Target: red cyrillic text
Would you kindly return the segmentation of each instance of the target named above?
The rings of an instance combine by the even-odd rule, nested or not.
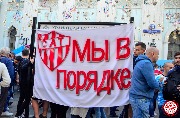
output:
[[[80,93],[80,91],[84,90],[88,91],[92,86],[94,90],[97,91],[97,95],[100,95],[100,92],[105,91],[107,91],[107,94],[109,94],[112,92],[110,91],[114,89],[114,84],[118,84],[117,85],[120,90],[129,88],[131,84],[130,80],[131,74],[130,70],[128,68],[124,68],[122,69],[118,69],[115,73],[114,70],[104,70],[103,72],[102,79],[98,79],[98,72],[96,71],[91,71],[87,72],[83,71],[73,71],[61,70],[57,70],[57,79],[56,88],[60,88],[60,83],[62,79],[64,83],[64,89],[75,90],[77,95],[81,94]],[[99,87],[98,84],[98,83],[100,83]],[[61,76],[59,75],[64,74]]]
[[[130,55],[130,46],[129,48],[130,44],[130,39],[128,38],[118,38],[117,41],[117,46],[116,59],[120,60],[121,59],[125,59],[129,57]],[[125,42],[125,45],[122,45],[122,42]],[[122,52],[126,52],[124,53],[122,55]]]
[[[73,40],[73,47],[72,58],[72,62],[76,62],[77,58],[77,54],[78,56],[80,61],[83,62],[85,58],[86,55],[87,61],[92,62],[100,62],[104,60],[107,61],[109,61],[109,44],[108,40],[105,40],[105,48],[103,49],[104,48],[99,48],[95,46],[95,41],[91,41],[90,39],[87,39],[85,45],[83,49],[83,51],[81,51],[81,50],[77,41],[78,40]],[[97,53],[100,55],[96,56],[96,54]]]

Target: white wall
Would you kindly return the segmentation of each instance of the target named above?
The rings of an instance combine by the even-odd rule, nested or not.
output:
[[[38,22],[124,22],[129,23],[130,17],[134,17],[135,33],[135,42],[140,41],[145,42],[147,44],[152,42],[152,39],[155,39],[156,46],[160,51],[160,59],[166,59],[168,50],[168,37],[171,32],[180,25],[175,26],[167,20],[166,21],[165,15],[168,9],[165,9],[164,0],[157,0],[157,5],[152,5],[152,0],[148,0],[149,4],[144,4],[144,0],[140,1],[137,6],[130,7],[126,5],[126,0],[119,0],[120,2],[116,4],[115,0],[102,0],[94,2],[98,0],[90,0],[95,3],[91,5],[87,4],[88,0],[82,0],[84,2],[82,6],[78,4],[77,0],[66,0],[66,2],[63,0],[52,0],[58,6],[49,7],[54,4],[46,2],[46,5],[50,5],[45,8],[41,6],[38,6],[39,0],[24,0],[24,9],[20,12],[22,12],[23,17],[20,24],[18,26],[16,21],[10,22],[9,20],[6,24],[6,27],[3,26],[3,22],[6,17],[12,17],[12,12],[8,11],[6,14],[7,4],[6,0],[2,4],[1,11],[0,28],[2,29],[0,32],[0,40],[4,43],[0,43],[0,47],[4,46],[8,46],[7,39],[7,35],[6,37],[8,27],[14,24],[18,29],[17,39],[16,43],[16,47],[20,46],[19,42],[20,34],[23,34],[23,37],[31,39],[32,28],[31,30],[32,23],[32,19],[37,16]],[[148,29],[150,24],[155,24],[157,30],[163,31],[159,34],[153,34],[143,33],[143,29]],[[172,12],[177,12],[177,10],[180,10],[179,8],[175,9],[172,9]],[[125,12],[131,10],[128,14]],[[30,44],[30,39],[27,43]],[[128,7],[130,9],[123,9]]]
[[[0,42],[0,48],[4,46],[7,46],[9,44],[5,41],[7,41],[5,38],[5,37],[7,34],[7,30],[6,26],[7,28],[6,23],[6,14],[7,10],[6,12],[7,8],[7,1],[5,0],[1,3],[0,12],[0,18],[1,16],[0,21],[0,30],[1,28],[0,35],[0,40],[1,44]]]
[[[39,0],[33,0],[33,2],[30,0],[25,0],[24,3],[24,8],[22,12],[23,14],[22,23],[21,34],[23,34],[23,37],[27,37],[27,38],[31,39],[32,27],[33,21],[33,17],[37,17],[38,11],[38,4]],[[30,40],[28,40],[28,44],[30,44]]]

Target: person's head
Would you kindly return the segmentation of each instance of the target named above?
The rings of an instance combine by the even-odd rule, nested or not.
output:
[[[11,52],[11,58],[14,59],[15,59],[15,53]]]
[[[22,57],[20,56],[16,56],[14,60],[14,63],[17,64],[22,60]]]
[[[154,63],[156,63],[157,59],[158,61],[159,55],[159,50],[155,47],[149,47],[146,51],[146,56]]]
[[[8,57],[8,55],[10,52],[10,48],[6,47],[4,47],[0,49],[0,54],[1,56],[5,56]]]
[[[176,52],[174,56],[174,63],[175,65],[179,65],[180,67],[180,52]]]
[[[174,66],[174,64],[170,62],[166,62],[163,67],[164,72],[167,73],[168,73],[169,69],[170,71]]]
[[[29,57],[29,49],[24,49],[22,52],[22,56],[25,57]]]
[[[15,53],[11,52],[8,54],[8,58],[13,59],[15,59]]]
[[[134,55],[135,56],[137,56],[141,54],[145,54],[144,53],[146,49],[146,44],[142,42],[139,42],[135,44]]]

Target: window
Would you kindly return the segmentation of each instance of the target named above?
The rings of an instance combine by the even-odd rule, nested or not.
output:
[[[180,51],[180,30],[175,29],[177,30],[172,31],[169,37],[169,41],[167,42],[169,42],[168,47],[168,55],[167,59],[169,60],[173,60],[174,58],[174,54],[179,51]]]

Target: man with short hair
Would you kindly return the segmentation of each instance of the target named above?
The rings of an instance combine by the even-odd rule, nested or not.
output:
[[[167,118],[167,116],[165,116],[165,114],[162,108],[162,107],[164,104],[166,100],[164,100],[162,92],[164,82],[166,79],[167,73],[168,75],[169,70],[171,70],[174,66],[172,63],[168,62],[166,62],[163,67],[163,71],[164,70],[162,74],[158,75],[155,77],[157,81],[161,84],[161,87],[160,87],[157,99],[158,103],[159,114],[159,118]]]
[[[135,44],[134,54],[133,61],[133,69],[136,63],[135,61],[139,54],[140,55],[144,55],[144,54],[146,50],[146,44],[142,42],[139,42]]]
[[[135,45],[133,59],[133,69],[135,66],[136,62],[135,61],[139,54],[140,55],[144,55],[146,48],[146,44],[142,42],[137,42]],[[130,113],[132,112],[128,113],[128,109],[131,108],[130,105],[130,104],[126,105],[125,105],[123,110],[122,113],[121,113],[119,118],[128,118],[128,115],[130,115],[131,117],[132,113]]]
[[[9,86],[11,82],[11,78],[10,77],[6,66],[4,66],[6,65],[0,62],[0,77],[2,78],[0,82],[0,117],[4,108],[5,103],[7,98]]]
[[[138,42],[135,44],[134,55],[135,56],[137,56],[141,54],[144,54],[146,49],[146,44],[142,42]]]
[[[131,85],[129,93],[130,93],[129,97],[130,103],[132,107],[133,113],[133,118],[148,118],[150,117],[149,112],[150,101],[153,97],[155,88],[156,89],[159,89],[159,84],[155,79],[153,65],[152,63],[155,63],[158,59],[159,55],[159,51],[158,49],[154,47],[151,47],[146,50],[146,55],[139,55],[136,59],[135,61],[136,65],[135,65],[131,81]]]

